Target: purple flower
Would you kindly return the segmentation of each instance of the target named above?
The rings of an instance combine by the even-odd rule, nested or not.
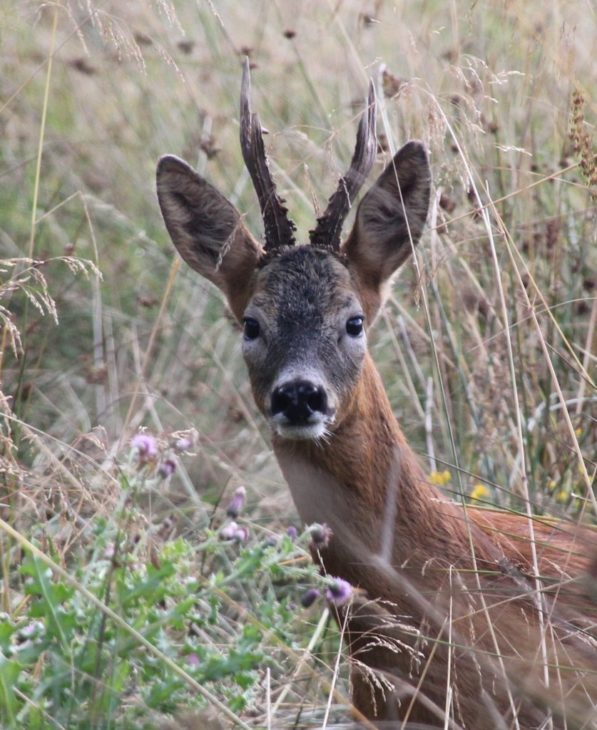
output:
[[[182,437],[177,439],[174,445],[175,449],[180,452],[184,452],[190,450],[193,444],[191,439],[186,437]]]
[[[235,520],[242,511],[244,507],[246,499],[246,490],[244,486],[240,486],[235,491],[226,511],[227,515]]]
[[[234,521],[232,521],[222,527],[219,533],[220,540],[244,542],[248,539],[249,533],[248,528],[239,525]]]
[[[292,525],[287,528],[286,533],[290,538],[290,539],[294,541],[298,536],[298,531],[296,527]]]
[[[220,528],[219,535],[220,539],[225,540],[234,540],[238,526],[236,522],[232,521]]]
[[[352,586],[346,581],[340,578],[336,577],[332,578],[326,590],[326,597],[329,602],[337,607],[341,606],[348,602],[352,596],[353,590]]]
[[[19,631],[19,635],[24,639],[30,639],[42,633],[44,626],[41,621],[33,621],[22,627]]]
[[[312,541],[312,546],[317,550],[327,547],[333,534],[331,528],[325,523],[321,524],[314,524],[309,527],[309,531]]]
[[[300,599],[301,605],[305,608],[310,607],[321,595],[320,591],[315,588],[310,588],[302,594]]]
[[[234,539],[238,542],[247,542],[249,535],[249,531],[247,527],[243,526],[238,526],[235,535]]]
[[[154,437],[145,433],[137,433],[131,441],[131,447],[137,451],[140,461],[144,462],[154,460],[158,452],[157,443]]]
[[[196,653],[192,653],[188,655],[187,656],[187,662],[190,667],[194,669],[198,668],[200,664],[200,662],[199,658]]]
[[[167,459],[161,463],[158,469],[158,474],[163,480],[173,475],[176,469],[176,463],[171,459]]]

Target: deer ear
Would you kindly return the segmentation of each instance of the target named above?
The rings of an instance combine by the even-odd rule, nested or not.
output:
[[[157,193],[162,214],[172,241],[183,259],[190,267],[215,284],[224,292],[235,315],[239,320],[248,300],[252,273],[263,251],[261,247],[244,226],[240,214],[232,204],[185,162],[174,156],[165,156],[160,159],[157,169]]]
[[[357,211],[355,225],[343,248],[360,281],[367,287],[379,291],[383,285],[408,257],[420,238],[426,220],[429,204],[431,175],[427,156],[423,143],[416,141],[411,141],[401,148],[362,200]]]

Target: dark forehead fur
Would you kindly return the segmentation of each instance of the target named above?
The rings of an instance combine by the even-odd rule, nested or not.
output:
[[[266,256],[260,267],[255,303],[267,309],[271,307],[277,318],[287,322],[298,316],[301,320],[319,320],[328,307],[332,305],[341,307],[347,305],[351,299],[350,291],[351,279],[347,264],[343,257],[331,251],[312,246],[299,246],[291,248],[286,248],[273,255]]]

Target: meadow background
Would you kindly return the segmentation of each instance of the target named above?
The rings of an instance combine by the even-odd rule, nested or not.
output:
[[[155,165],[161,154],[174,153],[188,160],[243,212],[255,233],[261,230],[259,207],[239,152],[238,110],[241,59],[248,54],[253,66],[253,103],[265,127],[272,168],[303,240],[349,162],[369,77],[375,80],[380,101],[378,173],[387,157],[409,138],[420,138],[429,146],[434,178],[433,210],[416,258],[401,271],[375,329],[371,345],[397,416],[432,479],[458,500],[591,522],[597,515],[593,484],[596,467],[595,323],[596,319],[595,7],[589,2],[453,2],[160,0],[66,0],[51,2],[1,0],[0,5],[0,570],[0,722],[6,728],[328,727],[348,720],[346,662],[338,661],[341,639],[322,598],[306,610],[300,603],[303,590],[326,585],[309,564],[308,543],[269,447],[268,432],[253,405],[239,348],[239,336],[218,292],[180,264],[163,226],[155,195]],[[233,520],[225,508],[240,485],[248,494],[235,540],[223,540],[219,532]],[[140,432],[157,440],[146,448],[130,440]]]

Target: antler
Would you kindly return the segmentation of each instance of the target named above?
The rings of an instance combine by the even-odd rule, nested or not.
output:
[[[289,219],[287,209],[284,205],[284,200],[278,196],[269,168],[263,141],[260,121],[257,114],[251,112],[250,97],[250,76],[249,59],[245,58],[242,78],[240,108],[240,138],[243,157],[258,197],[264,223],[265,239],[265,249],[270,250],[283,246],[295,245],[294,232],[296,228],[293,222]]]
[[[367,108],[360,121],[357,133],[357,140],[350,168],[345,176],[341,177],[336,191],[329,200],[328,205],[323,215],[317,219],[316,228],[309,233],[311,244],[316,246],[330,248],[335,251],[339,250],[341,230],[345,218],[359,190],[366,179],[373,165],[376,153],[375,121],[376,117],[375,94],[373,82],[370,80]]]

